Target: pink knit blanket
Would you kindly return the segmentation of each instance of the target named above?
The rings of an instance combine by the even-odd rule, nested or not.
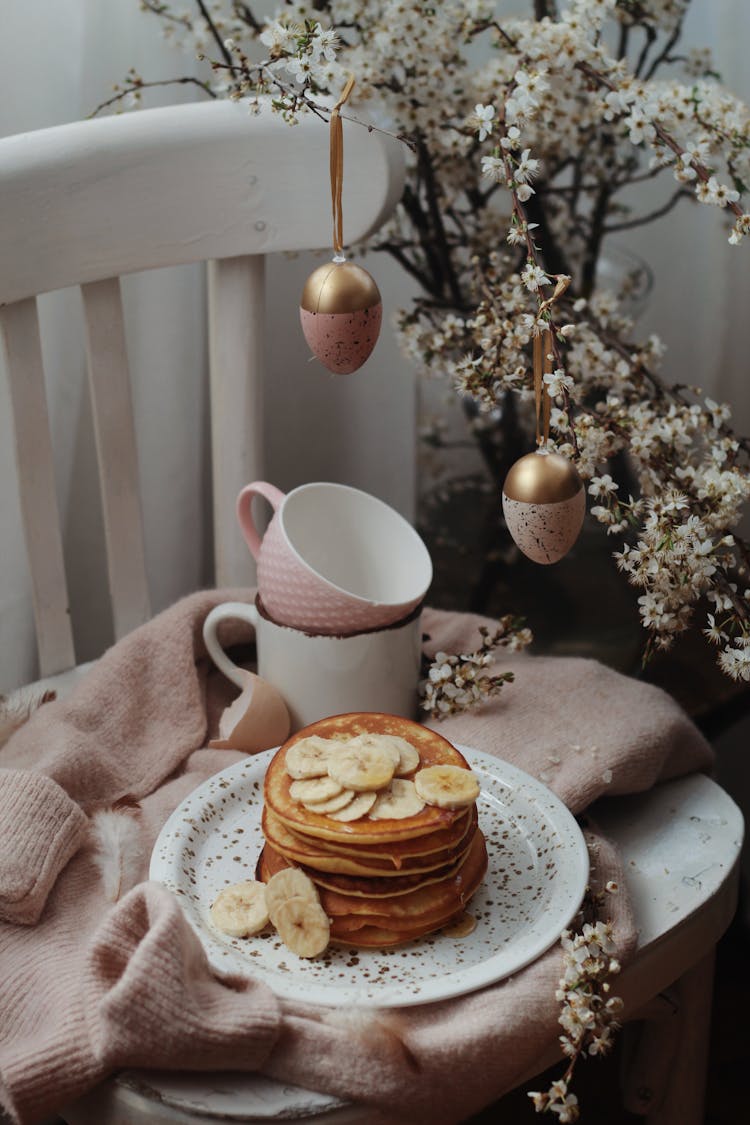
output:
[[[459,1121],[512,1088],[559,1034],[555,988],[562,971],[559,945],[512,978],[461,998],[357,1018],[355,1014],[282,1001],[261,981],[222,978],[212,971],[175,898],[158,884],[144,882],[153,841],[167,816],[197,784],[242,757],[237,752],[205,749],[235,691],[210,665],[200,635],[206,613],[218,602],[252,597],[248,591],[211,591],[188,597],[111,648],[67,699],[42,706],[0,751],[0,1104],[14,1121],[33,1122],[50,1115],[116,1070],[127,1067],[258,1071],[287,1082],[368,1103],[432,1125]],[[711,749],[675,703],[657,688],[628,679],[592,661],[515,654],[498,660],[517,677],[491,704],[435,726],[445,737],[505,759],[543,780],[577,813],[601,795],[634,793],[666,778],[710,766]],[[118,803],[127,808],[129,891],[122,896],[102,874],[92,844],[92,816]],[[478,646],[478,617],[426,610],[423,621],[428,651],[468,652]],[[615,896],[615,934],[620,956],[626,962],[636,942],[626,897]],[[600,839],[594,879],[617,877],[617,858]],[[249,640],[251,627],[237,622],[235,640]]]

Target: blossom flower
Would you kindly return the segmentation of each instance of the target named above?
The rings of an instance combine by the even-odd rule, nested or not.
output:
[[[507,150],[510,150],[518,147],[521,139],[521,133],[519,128],[512,124],[506,131],[500,142],[502,147]]]
[[[729,203],[734,202],[739,199],[739,192],[719,183],[713,175],[707,181],[698,183],[695,190],[696,195],[701,202],[724,208]]]
[[[468,710],[489,699],[500,691],[504,684],[513,682],[514,676],[512,671],[491,672],[494,651],[504,647],[511,651],[519,651],[532,642],[532,633],[521,620],[508,616],[501,619],[494,634],[485,627],[480,628],[481,645],[475,652],[460,655],[437,652],[431,662],[426,662],[419,688],[422,709],[436,719]]]
[[[563,369],[558,368],[551,372],[544,375],[543,380],[550,396],[554,398],[572,390],[574,386],[574,379],[569,375],[565,374]]]
[[[505,177],[505,170],[502,158],[492,155],[487,155],[482,157],[481,166],[483,175],[500,183]]]
[[[480,142],[492,133],[493,129],[493,119],[495,116],[495,107],[491,105],[484,105],[479,103],[474,106],[474,118],[477,124],[478,132],[478,138]]]
[[[750,682],[750,636],[743,636],[735,640],[733,644],[723,650],[719,656],[720,667],[734,680],[746,682]]]
[[[638,295],[638,276],[627,277],[614,292],[597,269],[610,233],[654,215],[636,202],[641,179],[666,188],[665,212],[688,196],[731,217],[725,236],[736,246],[750,236],[750,219],[740,194],[750,179],[750,110],[723,87],[707,51],[676,46],[689,0],[567,0],[544,19],[511,17],[488,0],[449,0],[429,7],[417,0],[330,0],[324,5],[292,0],[260,26],[230,0],[176,10],[168,1],[150,7],[174,46],[209,59],[206,90],[257,107],[263,94],[290,124],[311,112],[322,114],[353,72],[361,105],[374,107],[370,118],[406,139],[407,191],[402,204],[368,245],[397,257],[420,287],[420,296],[399,317],[398,340],[420,374],[444,381],[472,415],[468,433],[486,450],[499,440],[503,419],[514,413],[533,442],[533,339],[544,326],[554,331],[555,361],[546,383],[556,401],[550,413],[551,445],[574,460],[594,502],[589,512],[614,539],[616,568],[634,591],[646,636],[644,660],[697,623],[727,676],[747,681],[750,608],[745,570],[750,549],[737,529],[750,495],[750,443],[734,435],[730,410],[692,388],[668,386],[661,373],[666,343],[654,334],[640,338],[628,309]],[[450,677],[431,681],[433,703],[445,713],[479,699],[487,665],[468,661],[466,674],[449,662]],[[141,103],[145,82],[133,70],[110,101]],[[423,440],[433,451],[449,444],[445,426],[424,426]],[[626,484],[617,473],[625,454],[633,479]],[[481,486],[496,491],[503,482],[486,479]],[[468,46],[484,38],[487,52]],[[710,618],[698,612],[705,600]]]
[[[549,1112],[558,1116],[560,1121],[577,1121],[579,1117],[578,1098],[569,1090],[575,1065],[581,1057],[607,1054],[613,1045],[618,1016],[623,1008],[622,999],[610,995],[610,979],[620,971],[612,924],[596,918],[608,895],[617,893],[617,884],[609,881],[603,891],[595,895],[588,887],[576,930],[567,930],[562,933],[560,941],[563,952],[563,974],[558,983],[556,998],[561,1006],[559,1021],[563,1033],[560,1037],[560,1045],[564,1055],[569,1061],[563,1076],[552,1081],[547,1091],[528,1092],[537,1113]]]
[[[537,175],[541,166],[541,162],[537,159],[531,158],[530,153],[531,149],[527,148],[522,152],[521,157],[514,167],[514,178],[519,183],[526,183]]]
[[[267,23],[265,29],[259,36],[260,42],[269,48],[270,54],[274,57],[294,49],[294,37],[291,29],[279,20],[272,20]]]
[[[549,284],[550,280],[543,269],[533,262],[528,262],[521,272],[521,277],[524,284],[529,291],[534,291],[538,290],[540,286]]]
[[[589,494],[598,497],[605,497],[609,494],[618,490],[619,486],[613,479],[610,474],[606,473],[601,476],[592,476],[588,489]]]
[[[338,45],[338,37],[335,31],[331,29],[323,29],[318,27],[311,43],[311,51],[313,59],[317,61],[322,58],[329,62],[334,62],[336,58],[336,53]]]

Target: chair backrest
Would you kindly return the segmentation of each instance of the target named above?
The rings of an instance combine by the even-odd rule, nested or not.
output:
[[[150,110],[71,124],[0,139],[0,327],[9,379],[22,517],[30,566],[41,676],[66,670],[75,664],[45,386],[36,296],[59,288],[81,286],[88,372],[105,530],[109,587],[117,638],[149,617],[138,466],[119,277],[128,273],[200,261],[208,261],[208,313],[215,564],[216,585],[240,584],[253,578],[234,515],[234,498],[243,484],[262,475],[262,385],[265,254],[322,247],[331,228],[327,126],[312,115],[291,128],[265,104],[256,116],[234,102],[217,101]],[[384,222],[398,201],[404,176],[400,145],[382,133],[349,128],[344,199],[348,241],[360,240]]]

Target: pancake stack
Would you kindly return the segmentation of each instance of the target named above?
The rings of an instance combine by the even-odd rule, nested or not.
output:
[[[487,854],[477,815],[478,782],[462,755],[444,738],[421,725],[396,716],[373,713],[355,713],[328,717],[301,730],[282,746],[271,761],[265,778],[262,826],[265,839],[256,874],[266,884],[285,869],[300,868],[314,883],[321,905],[330,922],[330,941],[363,948],[392,946],[437,931],[459,920],[486,872]]]

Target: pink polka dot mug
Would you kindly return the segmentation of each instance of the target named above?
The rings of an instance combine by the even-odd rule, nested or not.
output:
[[[407,520],[378,498],[357,489],[336,483],[322,482],[305,483],[286,494],[267,482],[257,481],[242,488],[237,501],[237,515],[245,538],[257,564],[258,591],[266,611],[277,623],[320,634],[350,634],[384,627],[404,618],[423,600],[432,579],[432,563],[425,544]],[[262,537],[253,519],[252,502],[256,496],[266,498],[275,512]]]

